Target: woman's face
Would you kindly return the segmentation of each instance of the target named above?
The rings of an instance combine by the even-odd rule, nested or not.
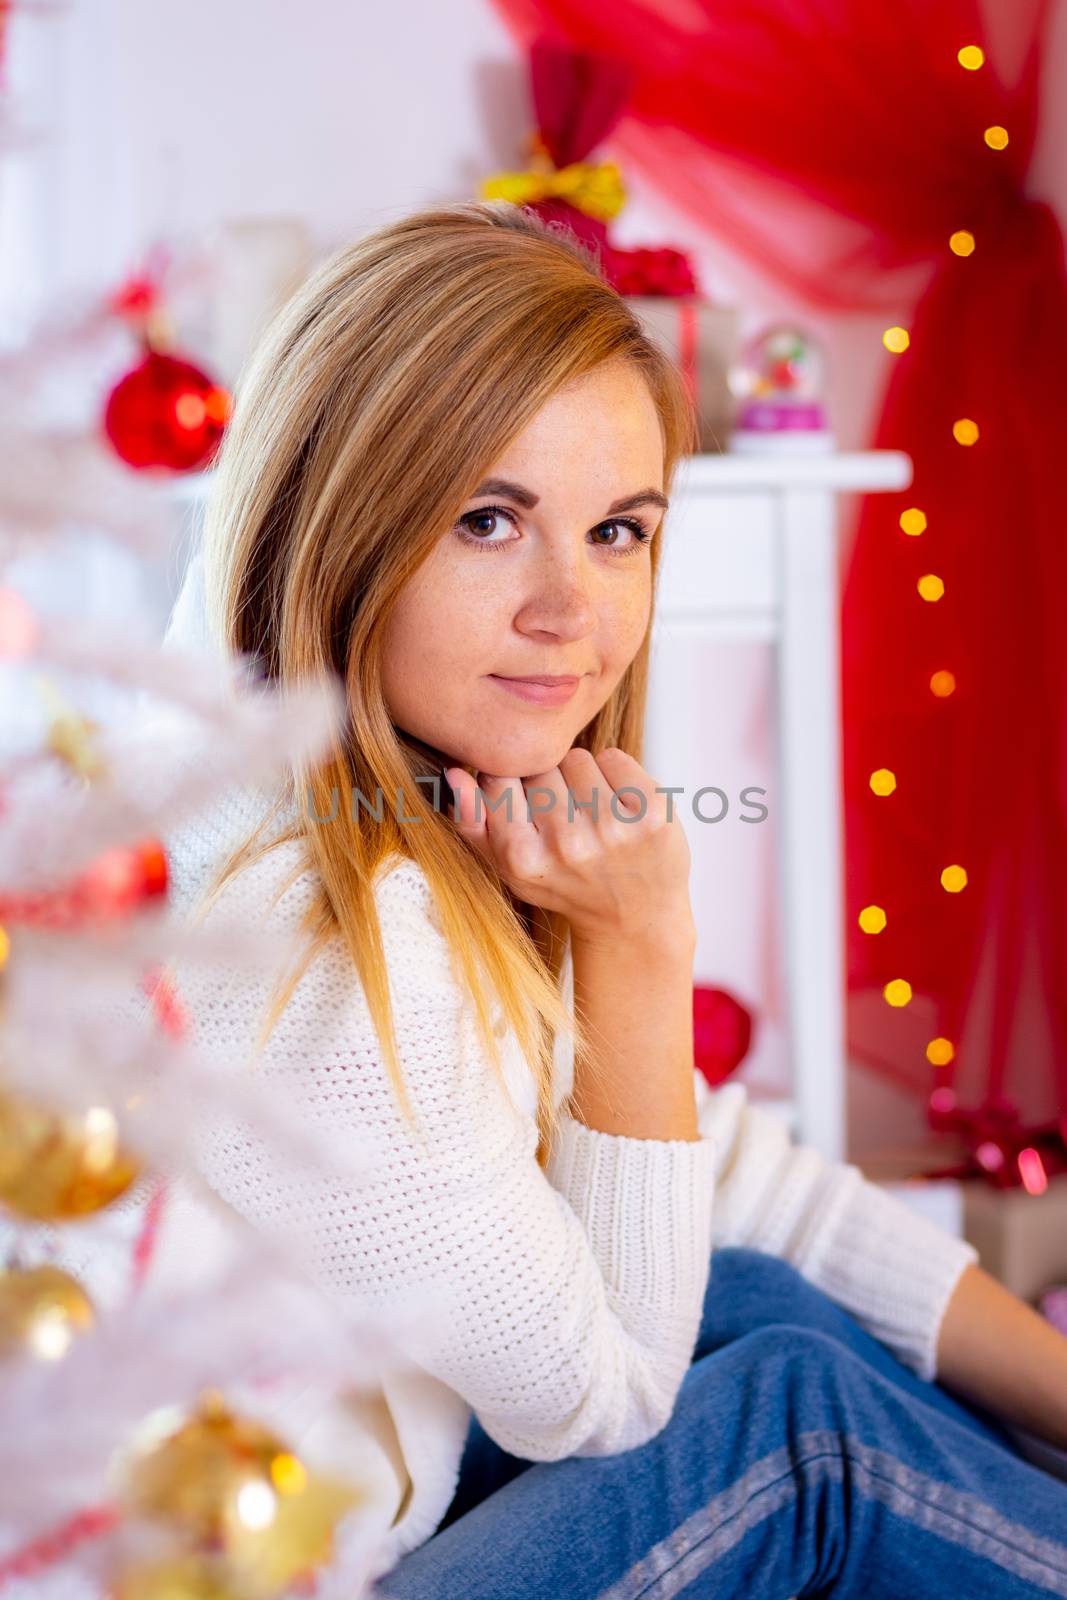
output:
[[[384,646],[384,693],[393,723],[443,753],[451,762],[500,776],[532,777],[555,767],[615,688],[642,643],[649,620],[651,585],[650,542],[663,513],[663,445],[658,415],[644,379],[627,363],[613,360],[552,397],[491,469],[465,505],[460,518],[405,586],[388,621]],[[540,691],[513,681],[541,675],[574,677],[571,689]]]

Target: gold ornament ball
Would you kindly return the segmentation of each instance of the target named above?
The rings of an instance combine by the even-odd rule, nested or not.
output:
[[[289,1583],[333,1557],[333,1525],[363,1498],[353,1487],[312,1474],[281,1440],[258,1421],[234,1415],[216,1391],[206,1393],[193,1415],[160,1438],[149,1420],[147,1441],[133,1446],[124,1465],[119,1496],[130,1514],[163,1524],[191,1550],[219,1555],[229,1580],[258,1596],[279,1595]]]
[[[216,1560],[201,1556],[179,1555],[169,1559],[132,1565],[118,1574],[109,1587],[107,1600],[240,1600],[240,1592],[228,1583]]]
[[[79,1218],[105,1208],[128,1188],[141,1171],[138,1161],[120,1145],[117,1120],[109,1108],[98,1106],[81,1111],[57,1110],[0,1086],[0,1203],[25,1218],[53,1223]]]
[[[91,1299],[77,1280],[53,1264],[44,1264],[36,1267],[0,1269],[0,1358],[5,1360],[27,1355],[39,1360],[54,1361],[64,1356],[75,1338],[91,1329],[95,1322],[95,1310]]]

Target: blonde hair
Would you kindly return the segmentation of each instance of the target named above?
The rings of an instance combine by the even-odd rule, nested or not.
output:
[[[554,1038],[561,1029],[573,1035],[576,1064],[589,1062],[584,1032],[563,1003],[559,983],[568,929],[562,919],[519,901],[413,779],[427,772],[426,749],[393,725],[381,689],[383,627],[401,588],[459,516],[472,489],[546,401],[566,384],[611,359],[630,361],[647,381],[662,426],[666,490],[680,456],[697,448],[692,404],[680,377],[576,237],[507,202],[469,202],[427,207],[390,223],[326,259],[275,318],[244,371],[221,450],[204,535],[205,577],[214,630],[231,651],[257,658],[266,677],[282,686],[334,673],[344,686],[349,715],[326,760],[289,775],[286,799],[303,793],[317,817],[330,815],[332,795],[403,795],[408,827],[383,805],[381,822],[341,804],[328,827],[305,814],[276,840],[256,843],[265,822],[225,862],[209,896],[282,839],[301,837],[318,880],[306,920],[307,952],[273,997],[260,1039],[262,1045],[315,953],[339,935],[352,955],[401,1105],[411,1110],[396,1049],[389,986],[373,887],[375,869],[394,851],[424,870],[449,947],[475,1002],[479,1029],[497,1072],[501,1061],[491,1022],[491,994],[515,1030],[537,1083],[538,1162],[545,1165],[555,1123],[551,1094]],[[649,643],[648,634],[613,695],[575,742],[594,752],[615,745],[641,760]],[[653,599],[661,541],[651,544]]]

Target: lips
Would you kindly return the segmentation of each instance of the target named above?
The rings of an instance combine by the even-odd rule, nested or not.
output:
[[[498,684],[507,692],[531,704],[557,706],[567,703],[576,692],[580,679],[576,676],[542,676],[523,678],[491,674],[489,680]]]
[[[506,681],[536,684],[546,686],[574,685],[579,681],[577,675],[561,675],[557,676],[547,675],[513,677],[509,675],[492,675],[496,676],[504,676]]]

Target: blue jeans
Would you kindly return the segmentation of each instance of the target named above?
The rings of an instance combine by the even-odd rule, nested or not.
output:
[[[1067,1597],[1067,1484],[1023,1459],[993,1419],[914,1374],[842,1309],[779,1259],[746,1249],[724,1248],[713,1253],[701,1332],[671,1418],[653,1440],[614,1456],[531,1463],[504,1453],[473,1420],[455,1497],[436,1533],[379,1579],[374,1593],[395,1600],[595,1600],[775,1600],[831,1594],[839,1600],[985,1600],[989,1597]]]

